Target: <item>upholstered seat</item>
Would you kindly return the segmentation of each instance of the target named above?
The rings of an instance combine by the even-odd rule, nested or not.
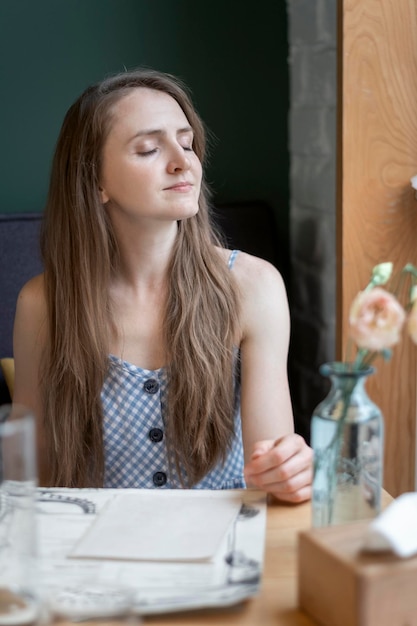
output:
[[[0,358],[0,367],[2,371],[11,399],[13,399],[14,385],[14,358],[9,357],[5,358]]]
[[[39,247],[39,234],[41,218],[41,214],[2,214],[0,218],[0,358],[13,358],[13,326],[17,297],[21,288],[29,279],[42,271]],[[0,404],[10,402],[10,396],[3,373],[0,367]]]

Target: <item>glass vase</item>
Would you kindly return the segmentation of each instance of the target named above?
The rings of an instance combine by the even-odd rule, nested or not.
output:
[[[330,378],[331,388],[327,396],[315,409],[311,424],[311,444],[314,454],[314,470],[312,504],[312,526],[317,527],[347,523],[352,521],[372,519],[380,512],[383,471],[383,416],[378,406],[371,401],[365,390],[365,382],[374,369],[370,367],[354,371],[351,364],[335,362],[322,365],[319,372]]]

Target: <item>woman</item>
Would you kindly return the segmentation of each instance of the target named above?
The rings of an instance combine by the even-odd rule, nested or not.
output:
[[[119,74],[87,89],[68,111],[56,147],[41,242],[45,273],[26,283],[19,296],[14,330],[15,382],[14,402],[32,407],[38,421],[40,484],[67,486],[231,488],[255,485],[285,501],[298,502],[311,497],[311,450],[294,431],[286,368],[289,334],[288,305],[282,280],[276,269],[264,260],[222,247],[211,226],[202,167],[205,151],[205,130],[182,84],[174,77],[145,69]]]

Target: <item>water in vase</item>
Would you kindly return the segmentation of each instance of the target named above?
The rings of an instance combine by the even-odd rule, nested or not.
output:
[[[313,526],[317,527],[373,518],[380,512],[382,473],[382,437],[380,412],[371,412],[358,419],[346,419],[341,429],[338,421],[329,416],[313,415],[311,430],[311,442],[314,452],[314,473],[312,507],[313,515]]]

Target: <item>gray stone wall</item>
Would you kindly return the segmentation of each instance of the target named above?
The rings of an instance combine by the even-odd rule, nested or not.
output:
[[[290,301],[292,325],[289,364],[290,381],[297,430],[309,440],[310,418],[315,407],[327,393],[328,383],[318,372],[321,363],[335,359],[335,318],[336,300],[335,283],[336,263],[335,238],[336,198],[336,68],[337,0],[287,0],[288,23],[290,94],[289,129],[290,176],[290,248],[291,270]]]

